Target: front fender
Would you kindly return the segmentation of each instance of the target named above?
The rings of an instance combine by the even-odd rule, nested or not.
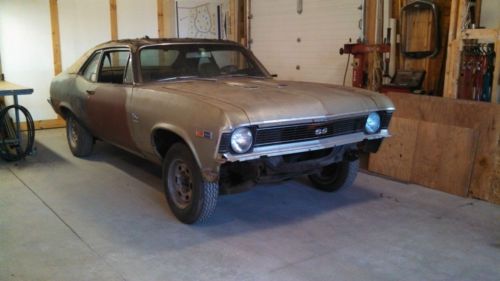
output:
[[[191,151],[200,169],[205,180],[212,182],[218,180],[219,170],[220,164],[214,159],[213,155],[215,155],[218,145],[218,135],[213,133],[213,139],[209,139],[197,138],[194,132],[188,132],[184,129],[182,127],[166,123],[159,123],[152,127],[150,135],[150,141],[153,148],[155,145],[154,135],[157,130],[166,130],[176,135],[184,141]],[[159,154],[157,150],[155,150],[156,156],[161,160],[163,156]]]

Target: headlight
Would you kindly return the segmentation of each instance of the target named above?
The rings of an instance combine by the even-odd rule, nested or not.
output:
[[[239,128],[234,131],[231,136],[231,146],[233,151],[237,153],[244,153],[248,151],[249,151],[252,146],[253,142],[253,136],[251,130],[245,127],[241,128]]]
[[[377,132],[380,128],[380,117],[378,113],[374,112],[373,112],[369,114],[365,125],[365,129],[367,133],[372,134]]]

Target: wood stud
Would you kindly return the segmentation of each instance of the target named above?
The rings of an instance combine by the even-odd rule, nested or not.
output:
[[[110,21],[111,35],[111,39],[113,40],[117,40],[118,38],[118,32],[117,13],[117,7],[116,0],[109,0],[110,12]]]

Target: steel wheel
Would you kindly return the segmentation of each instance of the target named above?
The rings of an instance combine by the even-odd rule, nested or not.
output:
[[[215,209],[218,196],[219,186],[217,182],[210,182],[204,181],[199,167],[190,149],[185,145],[181,143],[175,143],[168,151],[163,161],[163,183],[167,201],[172,212],[181,222],[189,224],[205,221],[211,216]]]
[[[78,128],[76,126],[76,121],[74,118],[70,118],[67,125],[68,127],[68,139],[70,143],[71,146],[76,147],[78,144],[78,131],[77,133]]]
[[[70,114],[67,119],[67,123],[66,128],[67,132],[67,140],[71,151],[74,155],[78,157],[82,157],[90,155],[93,147],[94,139],[92,135],[88,132],[86,128],[82,126],[74,116]]]
[[[309,176],[309,178],[312,183],[317,189],[328,192],[334,192],[340,189],[349,187],[353,184],[358,172],[359,168],[359,159],[354,161],[344,161],[332,164],[328,166],[322,168],[320,172]]]
[[[189,168],[185,162],[179,159],[175,159],[170,165],[168,175],[168,191],[174,203],[178,208],[183,209],[187,208],[191,204],[192,200],[193,186],[193,181],[192,174]]]

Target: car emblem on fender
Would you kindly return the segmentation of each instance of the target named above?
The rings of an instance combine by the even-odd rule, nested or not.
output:
[[[315,130],[315,135],[317,136],[324,135],[328,133],[328,128],[319,128]]]

